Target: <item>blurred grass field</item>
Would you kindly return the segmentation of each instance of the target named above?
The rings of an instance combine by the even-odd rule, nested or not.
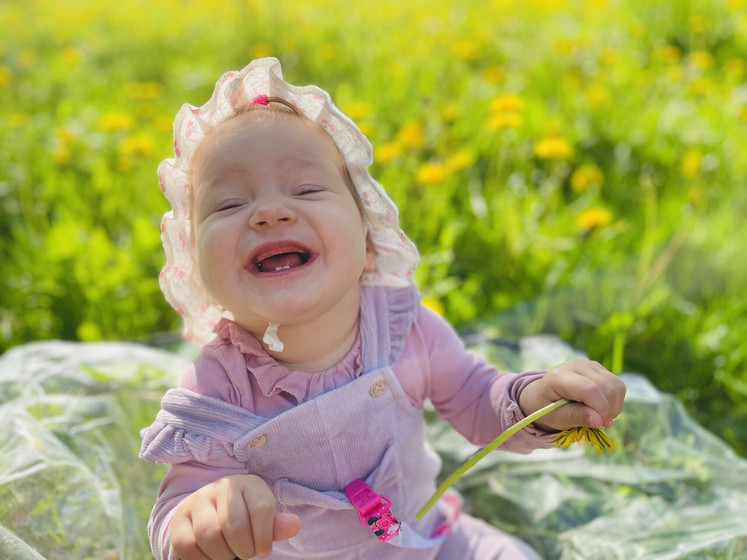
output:
[[[747,224],[747,1],[739,0],[637,2],[608,0],[358,1],[275,2],[198,0],[102,1],[2,0],[0,16],[0,351],[24,342],[43,339],[155,341],[180,329],[180,320],[163,299],[156,280],[163,260],[158,223],[167,206],[154,175],[159,161],[172,155],[171,121],[182,103],[204,104],[219,76],[259,56],[277,56],[290,83],[321,85],[369,136],[376,150],[372,172],[399,205],[403,226],[424,257],[416,279],[429,303],[464,331],[488,324],[495,336],[510,339],[541,332],[555,333],[612,369],[644,372],[661,390],[675,393],[701,423],[747,454]]]

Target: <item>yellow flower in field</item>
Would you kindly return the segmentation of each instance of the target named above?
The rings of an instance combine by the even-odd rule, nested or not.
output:
[[[436,162],[430,162],[423,164],[417,169],[416,176],[417,182],[423,185],[432,185],[441,183],[447,178],[447,170],[443,164]]]
[[[12,76],[12,72],[8,68],[4,66],[0,66],[0,89],[6,86],[11,82]]]
[[[320,57],[326,60],[332,60],[338,56],[339,50],[336,44],[330,43],[325,43],[320,50]]]
[[[135,155],[148,156],[153,154],[155,145],[153,140],[148,134],[136,134],[126,138],[120,145],[120,152],[125,155]]]
[[[160,97],[164,89],[162,83],[155,81],[144,81],[142,82],[130,82],[125,85],[125,94],[128,98],[135,99],[156,99]]]
[[[715,85],[713,81],[704,77],[693,79],[689,84],[689,90],[693,95],[700,96],[707,95],[714,91]]]
[[[498,113],[503,112],[520,112],[524,110],[525,106],[525,102],[518,96],[510,94],[505,94],[496,97],[491,101],[490,106],[491,111]]]
[[[715,58],[712,53],[704,50],[697,50],[691,52],[688,57],[688,60],[697,68],[701,70],[707,70],[712,69],[715,65]]]
[[[366,102],[354,102],[344,107],[343,112],[351,119],[355,121],[369,117],[373,112],[373,108],[371,104]]]
[[[469,167],[474,163],[475,157],[473,153],[467,150],[458,150],[452,154],[446,159],[445,164],[446,169],[451,172],[460,171]]]
[[[560,138],[554,137],[547,137],[538,141],[534,146],[534,154],[541,159],[566,159],[573,154],[573,147],[566,141]]]
[[[421,148],[424,144],[424,133],[423,126],[418,120],[408,120],[403,125],[397,135],[397,140],[402,143],[405,147],[412,148]]]
[[[445,316],[445,308],[443,304],[438,300],[432,297],[425,297],[420,301],[424,306],[433,311],[437,314],[441,316]]]
[[[69,67],[76,66],[80,61],[82,57],[80,51],[77,47],[70,46],[63,48],[60,52],[60,59],[64,65]]]
[[[133,127],[134,121],[130,115],[122,112],[108,112],[101,115],[98,120],[97,125],[100,130],[107,132],[127,131]]]
[[[667,64],[678,64],[682,58],[682,51],[676,46],[670,44],[666,44],[657,48],[654,52],[654,58],[660,62]]]
[[[610,92],[603,86],[595,84],[589,87],[586,91],[586,99],[590,106],[597,107],[604,105],[610,100]]]
[[[154,118],[153,125],[155,131],[164,133],[168,133],[173,131],[173,119],[169,116],[161,115]]]
[[[688,179],[694,179],[699,175],[702,165],[703,155],[698,149],[691,148],[684,154],[681,164],[681,171],[683,176]]]
[[[579,166],[573,173],[570,180],[572,190],[577,193],[581,193],[586,192],[591,186],[601,187],[604,181],[604,173],[598,166],[592,163],[586,163]]]
[[[727,75],[732,77],[738,79],[742,78],[747,72],[747,62],[743,59],[734,57],[728,60],[724,63],[724,70]]]
[[[560,432],[552,441],[556,447],[568,447],[573,444],[579,442],[585,442],[591,445],[599,455],[606,450],[611,450],[615,448],[614,444],[602,429],[582,427],[576,427]]]
[[[53,146],[50,153],[54,162],[60,165],[64,165],[70,162],[72,155],[69,145],[64,143],[58,143]]]
[[[457,58],[465,60],[473,60],[477,59],[482,48],[481,44],[473,40],[467,39],[461,39],[453,42],[450,44],[452,54]]]
[[[747,122],[747,106],[746,106],[742,108],[742,109],[739,116],[739,120],[742,122]]]
[[[512,112],[504,112],[502,113],[497,113],[491,116],[485,124],[486,127],[490,130],[500,130],[510,128],[518,128],[523,122],[523,118],[519,114]]]
[[[21,128],[28,122],[29,116],[23,113],[12,113],[9,117],[9,123],[10,127],[16,129]]]
[[[695,34],[702,34],[708,31],[708,27],[709,27],[707,18],[701,15],[693,15],[688,18],[687,25],[689,31]]]
[[[506,78],[506,71],[502,67],[498,66],[491,66],[482,71],[482,75],[485,80],[490,83],[497,84],[505,82]]]
[[[252,58],[261,58],[271,56],[273,52],[273,47],[269,43],[263,42],[259,42],[252,45],[250,49],[250,54]]]
[[[375,161],[379,163],[388,163],[396,159],[402,155],[402,146],[397,142],[386,142],[378,145],[375,149]]]
[[[576,224],[579,229],[583,231],[590,231],[608,226],[612,220],[612,215],[608,209],[601,207],[592,207],[581,212],[576,218]]]

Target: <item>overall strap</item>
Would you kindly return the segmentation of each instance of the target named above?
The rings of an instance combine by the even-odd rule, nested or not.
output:
[[[406,339],[416,319],[419,305],[419,295],[417,289],[413,286],[398,288],[379,286],[364,286],[362,290],[360,327],[362,343],[362,360],[364,373],[374,370],[392,366],[399,360],[404,349]]]

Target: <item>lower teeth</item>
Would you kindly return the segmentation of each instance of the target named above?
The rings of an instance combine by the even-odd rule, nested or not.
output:
[[[282,266],[276,267],[275,271],[283,270],[291,268],[290,265],[284,265],[286,266]]]

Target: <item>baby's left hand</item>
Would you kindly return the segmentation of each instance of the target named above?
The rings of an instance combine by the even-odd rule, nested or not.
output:
[[[575,427],[590,427],[594,428],[611,427],[614,419],[621,411],[626,390],[625,385],[612,373],[598,363],[587,359],[575,359],[563,363],[550,370],[543,378],[527,385],[519,396],[519,405],[526,416],[562,398],[574,401],[544,416],[534,424],[539,428],[547,431],[564,430]]]

